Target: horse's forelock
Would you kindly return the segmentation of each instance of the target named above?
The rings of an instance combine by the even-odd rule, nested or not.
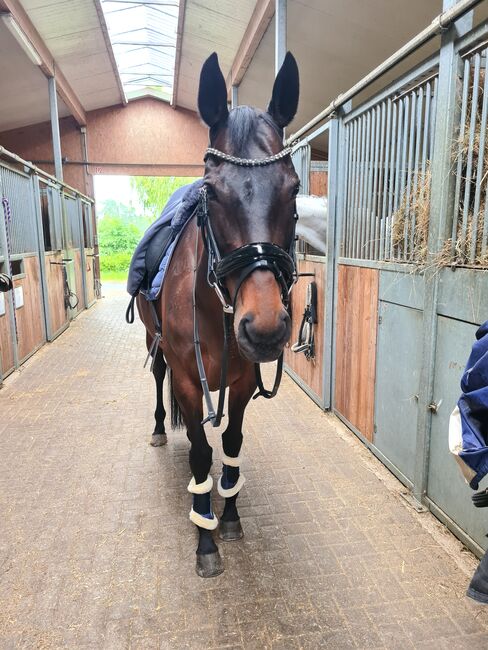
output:
[[[235,108],[229,113],[227,124],[227,132],[229,143],[233,150],[232,154],[241,156],[246,154],[248,146],[251,140],[252,133],[256,131],[257,127],[257,111],[251,107],[243,105]]]

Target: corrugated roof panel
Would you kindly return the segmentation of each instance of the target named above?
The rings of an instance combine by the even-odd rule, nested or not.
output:
[[[128,98],[149,94],[171,102],[173,87],[179,6],[178,0],[167,1],[155,0],[151,2],[144,0],[101,0],[119,72]]]

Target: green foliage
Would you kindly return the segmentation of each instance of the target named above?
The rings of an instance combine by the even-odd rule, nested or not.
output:
[[[125,223],[137,223],[141,220],[141,215],[137,214],[135,207],[131,205],[124,204],[113,199],[110,199],[103,202],[100,211],[99,218],[116,218],[121,220]]]
[[[132,252],[126,251],[122,252],[114,253],[102,255],[100,258],[100,268],[102,272],[108,272],[127,271],[129,267],[132,255]]]
[[[116,217],[104,217],[99,222],[98,228],[100,253],[103,255],[124,252],[132,252],[141,238],[141,230],[135,223],[127,223]]]
[[[182,186],[193,182],[196,178],[180,177],[131,177],[131,184],[137,193],[139,199],[144,208],[144,212],[150,214],[153,220],[158,217],[168,200],[175,190]]]
[[[132,205],[126,205],[113,199],[104,202],[99,212],[98,229],[100,257],[100,266],[102,273],[116,275],[124,273],[128,270],[133,252],[146,229],[159,215],[173,192],[180,187],[191,182],[192,178],[164,177],[132,177],[131,183],[144,207],[143,215]]]

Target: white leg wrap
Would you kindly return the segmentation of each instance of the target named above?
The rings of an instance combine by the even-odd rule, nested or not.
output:
[[[213,513],[213,519],[208,519],[202,515],[196,512],[192,508],[189,515],[190,520],[196,525],[202,528],[209,530],[213,530],[217,528],[219,521],[216,515]]]
[[[223,488],[221,484],[222,477],[219,478],[217,488],[220,495],[225,498],[233,497],[240,491],[246,480],[244,476],[241,473],[236,483],[233,487],[226,489]]]
[[[204,494],[211,491],[213,486],[213,480],[209,474],[207,480],[197,485],[193,476],[187,488],[190,493],[195,494]]]
[[[242,463],[243,458],[242,455],[240,455],[236,457],[230,457],[223,453],[222,460],[223,464],[224,464],[231,467],[240,467]]]

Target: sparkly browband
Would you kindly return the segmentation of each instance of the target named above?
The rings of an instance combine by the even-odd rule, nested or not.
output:
[[[265,166],[271,164],[280,160],[291,154],[292,150],[292,147],[287,147],[278,153],[263,159],[251,159],[241,158],[227,154],[217,149],[209,147],[205,152],[204,161],[206,161],[207,157],[211,155],[224,161],[233,164],[246,167],[252,167]]]

